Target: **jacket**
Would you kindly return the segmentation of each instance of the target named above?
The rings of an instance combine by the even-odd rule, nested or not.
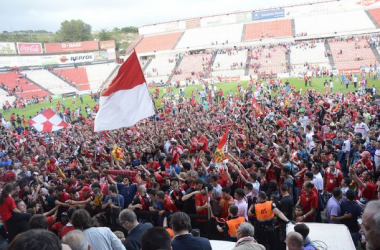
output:
[[[172,250],[195,250],[193,249],[202,250],[212,250],[212,248],[209,240],[205,238],[200,237],[196,237],[192,236],[189,232],[189,234],[187,234],[175,236],[171,244],[172,248]]]
[[[232,250],[265,250],[265,247],[262,245],[257,243],[253,240],[250,240],[251,237],[247,237],[247,239],[243,238],[239,239],[238,243],[236,245]]]
[[[140,250],[141,248],[140,240],[143,233],[153,226],[151,223],[147,223],[143,224],[139,223],[136,227],[131,230],[125,240],[125,242],[124,244],[126,249],[129,250]]]

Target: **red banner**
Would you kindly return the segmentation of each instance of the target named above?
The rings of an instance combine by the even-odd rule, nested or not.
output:
[[[40,43],[17,43],[17,46],[18,54],[43,54],[42,44]]]
[[[110,40],[108,41],[100,41],[100,49],[103,50],[108,49],[112,49],[116,48],[115,42],[114,40]]]
[[[44,44],[45,48],[45,53],[63,53],[67,52],[88,51],[97,50],[99,49],[97,41],[83,41],[85,42],[80,42],[60,43],[46,43]]]

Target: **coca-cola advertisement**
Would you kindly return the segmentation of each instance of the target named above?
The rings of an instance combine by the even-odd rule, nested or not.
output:
[[[116,48],[115,41],[113,40],[109,40],[107,41],[100,41],[100,49],[103,50],[110,49],[114,49]]]
[[[40,43],[17,43],[17,46],[18,54],[43,54],[42,44]]]
[[[82,51],[92,51],[97,50],[99,49],[98,42],[96,41],[83,41],[81,42],[60,43],[46,43],[44,44],[45,48],[45,53],[62,53]]]

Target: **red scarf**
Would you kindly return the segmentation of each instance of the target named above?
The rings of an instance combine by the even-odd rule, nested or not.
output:
[[[142,197],[137,191],[136,195],[139,199],[142,206],[142,210],[147,210],[148,208],[145,200],[144,197]],[[146,194],[146,198],[147,198],[149,202],[150,200],[150,198],[148,194]]]

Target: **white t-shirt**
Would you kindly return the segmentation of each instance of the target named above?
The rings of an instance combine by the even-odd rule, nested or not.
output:
[[[313,182],[314,185],[318,191],[323,190],[323,179],[321,173],[317,173],[319,174],[314,175]]]
[[[363,137],[364,137],[367,132],[369,129],[366,123],[362,122],[360,123],[355,124],[355,127],[354,132],[357,133],[361,133]]]
[[[378,149],[375,151],[374,159],[376,170],[380,165],[380,149]]]

